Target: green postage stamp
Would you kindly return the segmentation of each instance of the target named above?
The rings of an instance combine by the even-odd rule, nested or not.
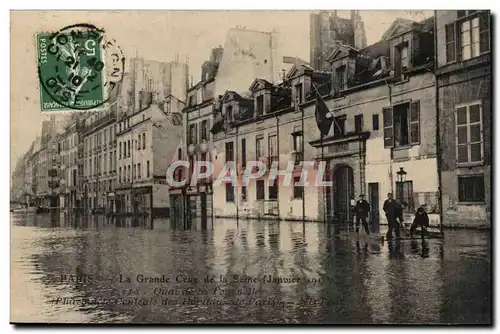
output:
[[[90,24],[76,24],[62,29],[54,33],[37,33],[36,39],[40,93],[40,106],[42,111],[86,110],[103,108],[109,99],[118,82],[123,79],[125,62],[122,50],[116,45],[116,41],[105,38],[104,31]]]

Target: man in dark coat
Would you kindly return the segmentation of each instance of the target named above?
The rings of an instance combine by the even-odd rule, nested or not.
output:
[[[370,206],[368,202],[364,199],[364,195],[362,193],[359,197],[359,199],[356,203],[355,207],[356,223],[356,232],[359,233],[359,228],[360,220],[362,223],[365,231],[368,235],[370,234],[368,226],[367,221],[366,219],[370,211]]]
[[[396,200],[393,199],[392,193],[388,193],[387,198],[384,203],[383,208],[389,225],[388,230],[386,236],[387,239],[392,239],[392,230],[394,229],[396,234],[396,238],[400,238],[400,228],[399,223],[396,218],[398,217],[400,208]]]
[[[429,218],[427,212],[426,212],[424,207],[420,206],[417,210],[416,214],[410,229],[410,235],[413,239],[413,234],[418,226],[420,226],[421,230],[421,237],[423,238],[427,228],[429,225]]]

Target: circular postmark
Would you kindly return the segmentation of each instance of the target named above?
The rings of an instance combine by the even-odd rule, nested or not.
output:
[[[38,67],[38,72],[40,84],[40,101],[42,110],[58,110],[67,109],[86,110],[98,108],[117,96],[119,84],[123,79],[125,70],[125,58],[122,50],[113,39],[106,38],[104,31],[91,24],[82,23],[65,27],[54,33],[42,33],[37,35]]]

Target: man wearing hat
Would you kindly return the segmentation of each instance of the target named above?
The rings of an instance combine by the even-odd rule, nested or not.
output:
[[[359,228],[360,220],[361,220],[365,231],[368,235],[370,234],[366,218],[367,218],[370,211],[370,206],[368,202],[364,199],[364,195],[362,193],[359,197],[359,199],[356,203],[355,209],[356,221],[356,232],[359,233]]]

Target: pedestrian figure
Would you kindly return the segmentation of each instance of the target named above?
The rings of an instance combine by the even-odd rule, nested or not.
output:
[[[395,229],[396,238],[400,239],[400,227],[399,223],[396,218],[399,214],[399,209],[400,211],[399,205],[393,198],[392,193],[388,193],[387,198],[384,203],[383,208],[389,225],[388,230],[386,236],[387,239],[391,239],[393,238],[392,234],[392,230]]]
[[[364,195],[362,193],[359,197],[359,199],[356,203],[355,207],[356,223],[356,233],[359,233],[359,229],[360,221],[362,222],[365,232],[369,235],[370,234],[366,218],[367,218],[368,214],[370,210],[370,206],[368,202],[364,199]]]
[[[421,230],[421,237],[424,238],[424,233],[426,232],[427,228],[429,225],[429,219],[428,215],[423,206],[422,206],[417,209],[417,210],[416,214],[410,229],[410,235],[413,239],[413,233],[415,232],[417,227],[420,226]]]

